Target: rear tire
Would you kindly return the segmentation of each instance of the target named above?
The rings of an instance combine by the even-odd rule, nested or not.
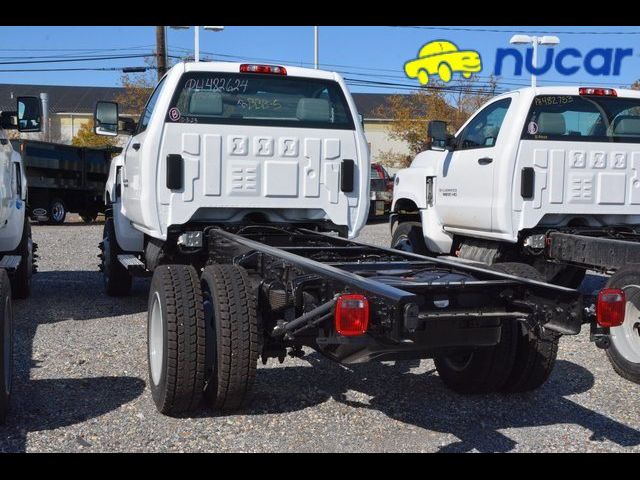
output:
[[[153,400],[159,412],[171,416],[178,415],[196,409],[202,398],[204,388],[206,344],[202,294],[196,270],[192,266],[180,265],[162,265],[155,268],[149,295],[148,318],[148,350],[149,378]]]
[[[500,342],[495,346],[479,348],[468,353],[458,355],[438,357],[434,358],[435,366],[442,381],[449,388],[461,394],[478,394],[495,392],[501,389],[506,382],[512,369],[515,358],[517,341],[515,321],[505,320],[502,325]]]
[[[51,201],[48,212],[49,212],[49,223],[55,225],[60,225],[64,223],[66,216],[67,212],[66,207],[63,201],[58,198],[56,198]]]
[[[625,320],[622,326],[610,328],[611,343],[606,352],[608,358],[614,370],[625,379],[640,384],[640,265],[629,265],[618,270],[615,274],[611,276],[606,285],[607,288],[623,288],[627,299]]]
[[[10,405],[10,400],[12,385],[13,359],[13,316],[10,283],[7,273],[4,269],[0,269],[0,424],[4,424]]]
[[[124,296],[130,293],[132,285],[132,277],[127,270],[118,260],[117,255],[124,253],[117,243],[113,218],[108,218],[105,222],[103,233],[103,240],[100,244],[101,254],[101,263],[100,267],[103,273],[103,277],[106,293],[110,296]]]
[[[546,331],[535,331],[528,328],[522,322],[516,322],[516,330],[517,340],[516,355],[512,370],[501,390],[510,393],[530,391],[536,389],[546,382],[554,368],[557,355],[559,340],[559,335]],[[530,265],[519,263],[501,263],[493,266],[494,270],[520,277],[544,282],[544,276]]]
[[[246,272],[242,267],[231,265],[210,265],[205,268],[201,277],[207,333],[207,366],[205,394],[207,401],[213,409],[226,411],[240,408],[245,404],[255,379],[257,362],[260,352],[259,329],[256,300],[252,285]]]
[[[423,234],[422,225],[420,222],[400,222],[393,233],[391,243],[391,248],[422,255],[429,255],[429,251],[426,245]]]
[[[13,254],[21,256],[21,260],[17,269],[10,278],[12,295],[16,299],[25,299],[30,295],[31,280],[33,272],[33,245],[30,221],[28,216],[25,215],[22,238],[19,245]]]

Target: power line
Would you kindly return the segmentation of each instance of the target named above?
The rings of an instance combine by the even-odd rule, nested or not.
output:
[[[550,31],[516,30],[489,29],[487,28],[461,27],[420,26],[388,26],[391,28],[402,28],[426,30],[462,31],[471,32],[496,33],[520,33],[543,34],[581,35],[640,35],[640,31],[619,32],[605,31]]]
[[[147,45],[135,46],[121,47],[99,48],[0,48],[0,51],[24,51],[28,52],[53,51],[69,52],[74,51],[82,52],[101,51],[115,51],[128,50],[148,48],[154,47],[153,43]]]
[[[92,55],[81,55],[78,53],[67,53],[65,54],[41,55],[31,55],[27,56],[23,55],[17,56],[0,56],[0,60],[28,60],[51,59],[57,59],[80,58],[86,58],[94,56]],[[89,53],[97,54],[101,51],[93,50],[85,53]],[[137,48],[134,50],[143,50],[138,48]],[[144,50],[145,54],[148,50]],[[144,53],[142,52],[134,52],[137,53]]]
[[[83,71],[122,71],[126,69],[140,69],[144,68],[147,70],[154,70],[157,68],[154,66],[135,67],[128,66],[130,67],[87,67],[65,68],[52,68],[30,69],[0,69],[0,73],[5,72],[60,72]]]
[[[133,54],[129,55],[98,56],[94,57],[84,57],[66,58],[58,59],[36,60],[30,60],[26,61],[22,60],[18,61],[6,61],[0,62],[0,65],[27,64],[57,63],[64,63],[88,61],[96,61],[120,59],[131,58],[142,58],[152,56],[152,54]]]

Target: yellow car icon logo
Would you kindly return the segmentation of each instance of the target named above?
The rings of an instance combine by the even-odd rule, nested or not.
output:
[[[480,54],[477,51],[467,50],[460,51],[454,43],[442,40],[438,40],[423,45],[418,54],[418,58],[406,62],[404,68],[406,75],[410,78],[417,78],[422,85],[428,84],[430,76],[437,75],[443,82],[448,83],[455,72],[461,73],[464,78],[470,78],[473,73],[481,72],[482,67]]]

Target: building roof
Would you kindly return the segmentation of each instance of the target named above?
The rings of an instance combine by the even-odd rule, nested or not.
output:
[[[379,115],[376,111],[378,107],[386,103],[386,99],[394,95],[378,93],[352,93],[355,102],[359,113],[362,114],[365,119],[384,119],[384,116]]]
[[[122,93],[124,89],[120,87],[61,86],[42,85],[0,84],[0,110],[15,110],[16,96],[37,96],[41,93],[48,93],[49,99],[49,110],[50,114],[62,113],[93,114],[97,100],[114,101],[118,95]],[[372,93],[352,93],[353,97],[359,112],[367,120],[382,119],[375,111],[377,107],[384,103],[390,94]]]
[[[48,93],[49,99],[49,111],[51,114],[60,113],[93,113],[97,100],[114,100],[117,95],[122,92],[123,88],[113,87],[60,86],[42,85],[0,84],[0,110],[15,110],[16,96],[37,96],[41,93]]]

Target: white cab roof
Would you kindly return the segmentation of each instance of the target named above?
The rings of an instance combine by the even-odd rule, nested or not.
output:
[[[337,80],[342,77],[335,72],[299,67],[273,63],[257,62],[182,62],[171,68],[181,68],[182,65],[185,72],[224,72],[239,73],[241,64],[271,65],[284,67],[287,72],[287,76],[298,77],[312,78],[330,80]]]
[[[616,91],[618,97],[640,98],[640,91],[614,87],[605,87],[594,84],[585,83],[584,85],[568,86],[555,86],[533,87],[529,87],[515,90],[524,94],[533,96],[538,95],[579,95],[579,88],[610,88]]]

